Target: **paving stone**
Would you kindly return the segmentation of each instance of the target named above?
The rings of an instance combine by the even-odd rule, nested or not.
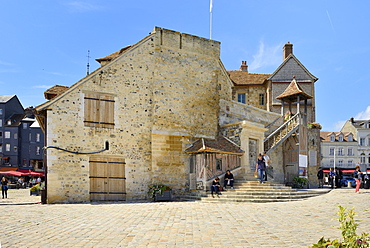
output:
[[[334,190],[329,193],[299,201],[267,203],[247,203],[232,202],[226,203],[177,201],[171,202],[118,202],[74,204],[54,204],[44,205],[40,204],[40,198],[35,196],[30,197],[28,190],[9,190],[9,199],[0,199],[1,219],[4,225],[0,234],[1,247],[159,247],[306,247],[317,242],[323,235],[327,238],[341,238],[340,230],[333,228],[339,226],[337,219],[338,205],[350,208],[354,207],[359,221],[358,234],[370,231],[370,190],[361,190],[362,194],[355,194],[354,189],[343,188]]]

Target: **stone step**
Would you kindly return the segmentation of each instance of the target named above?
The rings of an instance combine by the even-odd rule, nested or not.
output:
[[[299,190],[277,183],[267,181],[262,184],[261,185],[257,179],[248,179],[250,174],[253,176],[253,173],[235,176],[234,190],[229,187],[218,196],[215,193],[213,198],[210,191],[205,192],[201,191],[190,193],[180,198],[183,200],[213,202],[252,202],[256,203],[279,202],[284,202],[302,200],[307,198],[321,195],[330,191],[330,190],[313,191],[309,190]]]

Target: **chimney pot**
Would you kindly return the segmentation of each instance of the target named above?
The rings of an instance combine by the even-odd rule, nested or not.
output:
[[[246,72],[248,72],[248,68],[247,61],[242,61],[242,65],[240,66],[240,70]]]
[[[285,44],[283,48],[283,57],[284,61],[290,54],[293,54],[293,44],[292,44],[289,42]]]

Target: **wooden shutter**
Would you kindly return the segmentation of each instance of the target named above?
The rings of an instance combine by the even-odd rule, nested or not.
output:
[[[85,109],[84,112],[85,118],[84,120],[85,126],[93,127],[114,128],[114,104],[115,106],[114,96],[105,94],[91,93],[85,93],[84,101],[85,105]]]

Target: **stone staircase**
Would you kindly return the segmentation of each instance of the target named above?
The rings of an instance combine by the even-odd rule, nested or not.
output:
[[[314,190],[302,189],[298,190],[284,185],[271,182],[264,182],[264,184],[260,184],[258,180],[253,177],[252,173],[248,173],[247,175],[235,177],[234,190],[228,187],[226,191],[222,191],[218,197],[215,193],[213,198],[209,190],[206,192],[193,192],[181,197],[181,200],[211,202],[250,202],[257,203],[280,202],[285,202],[302,200],[307,198],[321,195],[329,192],[331,190],[327,189]]]

